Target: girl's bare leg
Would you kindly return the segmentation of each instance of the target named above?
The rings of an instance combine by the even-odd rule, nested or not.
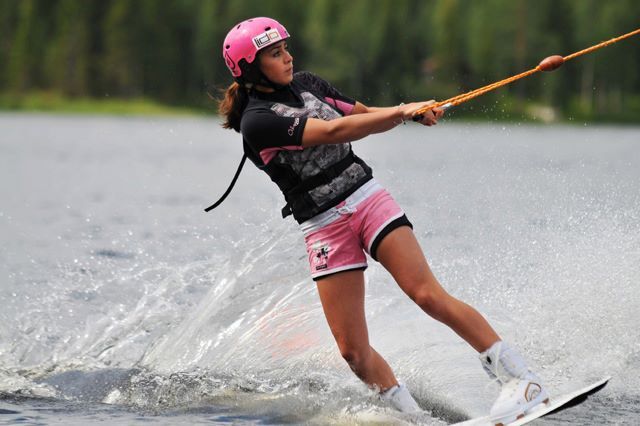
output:
[[[500,338],[482,315],[472,307],[448,294],[442,287],[431,271],[417,240],[411,228],[405,226],[396,229],[386,236],[379,245],[376,253],[379,261],[388,270],[405,293],[428,314],[435,319],[442,322],[450,327],[476,350],[481,353],[487,349]]]
[[[398,384],[393,372],[385,360],[370,346],[364,308],[364,302],[365,288],[363,271],[347,271],[334,274],[317,281],[317,286],[326,319],[339,348],[341,354],[355,374],[363,381],[371,387],[378,388],[381,392]]]

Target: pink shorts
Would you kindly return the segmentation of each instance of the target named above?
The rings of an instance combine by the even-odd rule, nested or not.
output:
[[[400,226],[412,226],[404,212],[386,190],[372,179],[335,207],[312,218],[300,225],[305,237],[312,278],[317,280],[324,276],[347,270],[366,269],[367,265],[366,252],[375,260],[377,247],[384,237]]]

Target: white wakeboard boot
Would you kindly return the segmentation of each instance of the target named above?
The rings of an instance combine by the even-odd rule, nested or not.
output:
[[[490,420],[495,425],[506,425],[541,407],[549,402],[549,395],[537,375],[530,371],[526,363],[519,353],[504,342],[498,341],[487,350],[480,354],[480,359],[485,370],[491,378],[498,381],[501,385],[501,392],[490,411]]]
[[[380,394],[381,399],[397,410],[403,413],[412,413],[421,412],[422,410],[418,405],[414,398],[413,398],[405,385],[401,383],[392,387]]]

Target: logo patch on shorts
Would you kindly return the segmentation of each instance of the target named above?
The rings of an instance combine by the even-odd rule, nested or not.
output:
[[[315,270],[318,271],[323,270],[328,268],[328,259],[331,248],[328,243],[319,242],[315,243],[312,247],[314,255],[313,261]]]

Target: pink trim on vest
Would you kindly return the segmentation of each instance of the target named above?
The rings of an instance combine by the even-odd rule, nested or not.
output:
[[[355,105],[338,100],[333,98],[327,97],[325,97],[325,100],[332,105],[344,113],[344,115],[350,115],[352,112]]]
[[[267,148],[261,151],[260,152],[260,156],[264,164],[266,165],[277,155],[278,151],[286,150],[291,151],[300,150],[305,149],[301,146],[295,145],[293,146],[286,146]]]

